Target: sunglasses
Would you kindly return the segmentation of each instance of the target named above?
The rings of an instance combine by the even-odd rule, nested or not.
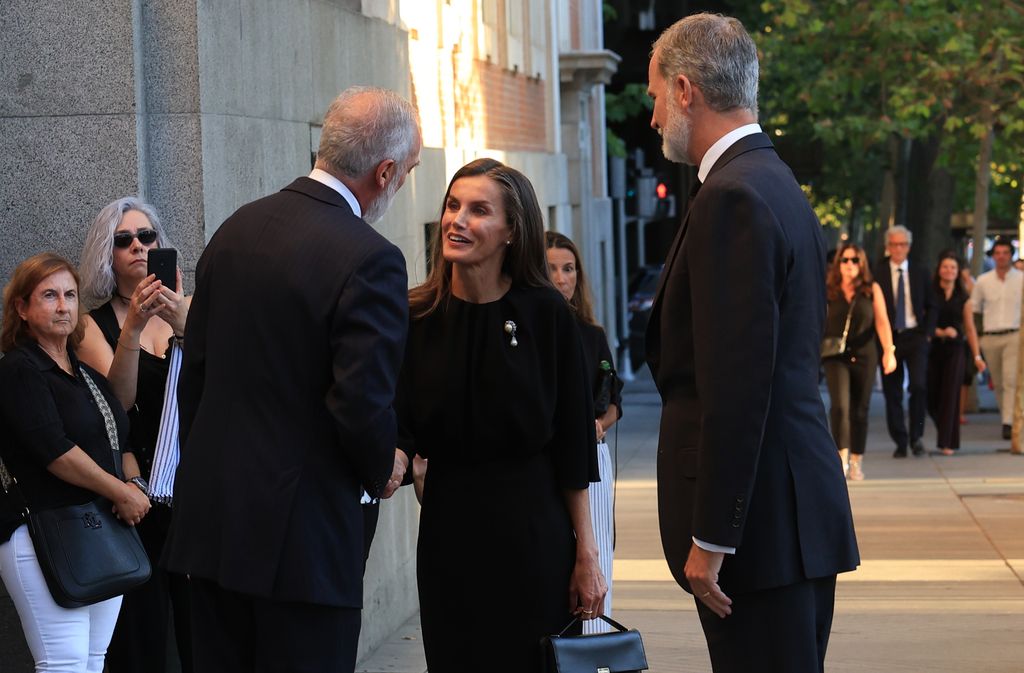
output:
[[[859,264],[859,257],[853,256],[855,257],[842,257],[841,260],[842,263],[846,263]]]
[[[123,231],[115,233],[113,237],[113,243],[116,248],[128,248],[136,237],[142,245],[149,246],[156,242],[157,238],[157,232],[152,229],[141,229],[136,232]]]

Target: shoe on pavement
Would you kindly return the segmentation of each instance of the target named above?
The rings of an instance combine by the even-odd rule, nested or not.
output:
[[[907,451],[906,447],[897,447],[893,453],[893,458],[907,458]]]
[[[956,451],[951,448],[941,448],[937,450],[939,454],[945,456],[951,456],[955,455]]]
[[[849,468],[848,479],[852,481],[860,481],[864,480],[865,476],[862,470],[862,459],[855,459],[851,457]]]
[[[1002,427],[1002,439],[1007,440],[1012,439],[1012,426],[1005,423]]]
[[[920,439],[913,441],[912,447],[912,451],[914,456],[920,456],[924,455],[925,451],[922,441]]]

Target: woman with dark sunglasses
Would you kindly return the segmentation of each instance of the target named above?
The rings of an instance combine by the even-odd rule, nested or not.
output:
[[[824,337],[840,338],[845,347],[839,355],[823,358],[823,364],[831,403],[830,420],[832,434],[838,448],[844,471],[850,480],[864,480],[862,465],[866,442],[868,411],[878,356],[876,337],[881,342],[883,371],[888,374],[896,368],[895,348],[882,291],[871,275],[864,250],[853,243],[844,243],[839,248],[830,266],[826,280],[826,290],[828,302]]]
[[[126,479],[147,493],[164,403],[164,393],[169,372],[171,344],[183,336],[190,299],[182,293],[180,270],[176,288],[166,287],[147,272],[147,260],[150,249],[171,246],[154,209],[136,197],[126,197],[110,203],[99,212],[87,235],[81,259],[83,305],[91,310],[83,319],[86,332],[77,352],[80,359],[107,377],[116,395],[130,415],[129,446],[123,454],[123,471]],[[184,673],[192,669],[185,579],[157,569],[170,521],[170,506],[154,502],[149,516],[138,530],[155,569],[151,581],[126,594],[106,659],[110,673],[165,671],[168,623],[173,608],[178,649]]]

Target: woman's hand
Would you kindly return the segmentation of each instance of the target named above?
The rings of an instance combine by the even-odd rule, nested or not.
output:
[[[596,548],[587,549],[578,547],[575,567],[570,578],[569,595],[569,608],[571,612],[584,620],[594,619],[603,614],[604,598],[607,592],[607,583],[601,571],[598,561],[598,554]]]
[[[113,511],[115,515],[125,523],[133,526],[139,523],[152,507],[147,495],[135,485],[130,483],[123,483],[123,488],[114,502]]]
[[[155,300],[157,304],[156,314],[171,327],[175,335],[179,337],[183,336],[189,307],[189,303],[182,291],[182,275],[179,267],[176,276],[177,291],[173,291],[169,288],[162,286],[158,295]]]
[[[979,373],[986,371],[987,366],[984,360],[979,356],[974,357],[974,364],[977,369]]]
[[[151,317],[156,314],[159,309],[159,305],[156,298],[162,286],[161,282],[157,280],[155,274],[150,274],[137,285],[131,296],[123,329],[128,331],[130,336],[139,337]]]
[[[602,441],[606,435],[606,431],[602,424],[600,419],[595,419],[596,429],[596,437],[598,442]]]
[[[884,374],[889,374],[896,370],[897,363],[894,350],[890,349],[883,354],[882,363]]]

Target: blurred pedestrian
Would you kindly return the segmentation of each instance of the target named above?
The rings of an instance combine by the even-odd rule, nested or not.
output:
[[[830,426],[845,472],[852,481],[864,480],[863,464],[866,444],[869,408],[879,357],[877,343],[882,343],[882,372],[890,374],[896,367],[895,349],[881,288],[873,281],[864,249],[852,243],[841,245],[829,270],[826,286],[828,304],[824,334],[825,339],[840,339],[843,352],[822,358],[830,400]]]
[[[799,185],[757,123],[758,60],[755,43],[737,19],[710,14],[694,14],[669,27],[655,42],[649,67],[649,93],[654,100],[652,127],[660,132],[666,158],[698,166],[700,186],[669,252],[647,330],[647,360],[663,401],[658,464],[659,511],[662,541],[669,567],[680,586],[693,594],[715,671],[819,672],[822,668],[831,627],[837,573],[852,570],[859,562],[848,494],[818,388],[821,336],[825,318],[825,248],[820,225]]]
[[[151,508],[145,493],[117,477],[120,446],[127,445],[128,417],[103,375],[77,359],[75,349],[81,339],[79,277],[70,262],[54,254],[42,253],[19,264],[4,292],[2,329],[0,339],[0,429],[2,461],[0,476],[5,491],[12,487],[12,476],[30,512],[92,502],[99,496],[109,501],[118,517],[129,525],[137,525]],[[37,672],[100,673],[122,600],[120,596],[74,609],[58,606],[47,586],[26,521],[4,517],[0,529],[0,575],[17,611]]]
[[[190,298],[183,293],[178,272],[177,288],[166,287],[146,270],[148,254],[152,248],[171,247],[154,208],[135,197],[124,197],[102,208],[88,232],[80,261],[83,280],[83,301],[92,310],[82,318],[86,332],[77,352],[81,360],[105,376],[128,413],[130,423],[129,440],[123,451],[124,477],[149,496],[153,464],[165,408],[165,394],[174,344],[181,348]],[[149,581],[126,594],[107,656],[108,673],[162,673],[166,669],[171,617],[182,673],[192,671],[190,612],[186,577],[165,571],[158,566],[170,524],[170,503],[157,501],[138,530],[154,571]],[[168,422],[176,426],[176,405],[168,407]],[[166,439],[177,446],[176,432]]]
[[[416,111],[408,101],[385,89],[355,87],[340,93],[326,112],[314,169],[279,192],[243,206],[219,227],[197,264],[195,293],[189,312],[179,387],[181,461],[176,476],[173,516],[163,561],[170,571],[190,574],[194,660],[197,673],[354,671],[360,626],[365,538],[361,495],[388,497],[400,485],[409,457],[397,448],[397,420],[392,406],[408,323],[406,263],[399,249],[369,225],[381,218],[419,159],[421,143]]]
[[[938,301],[937,321],[930,352],[927,382],[928,390],[928,411],[936,425],[938,452],[951,457],[960,446],[960,392],[965,370],[964,343],[968,344],[972,357],[969,369],[975,372],[984,371],[985,364],[980,352],[973,316],[973,306],[969,295],[962,284],[960,261],[957,255],[950,250],[940,254],[933,282]]]
[[[621,392],[623,384],[617,376],[612,355],[605,332],[595,320],[589,286],[579,253],[574,242],[563,234],[549,231],[545,234],[548,269],[552,282],[572,308],[583,339],[584,352],[593,395],[600,481],[591,484],[588,490],[589,494],[591,518],[598,546],[601,568],[608,587],[604,603],[604,615],[612,616],[612,583],[614,536],[614,486],[616,475],[606,434],[621,416]],[[584,634],[608,631],[611,627],[601,620],[589,620],[584,623]]]
[[[964,366],[964,376],[960,392],[960,414],[959,421],[961,425],[969,423],[965,411],[968,407],[968,402],[971,388],[978,379],[979,370],[973,366]],[[966,263],[962,263],[960,278],[962,287],[969,297],[973,294],[975,282],[969,267]],[[966,362],[974,362],[973,358],[974,354],[971,350],[969,342],[964,341]]]
[[[444,196],[440,223],[432,238],[432,269],[425,283],[410,291],[411,331],[399,388],[400,446],[427,459],[417,553],[417,571],[424,650],[431,673],[485,670],[491,673],[540,673],[539,639],[565,629],[574,615],[590,620],[601,614],[605,588],[590,518],[587,486],[598,478],[593,406],[583,381],[588,379],[578,327],[567,302],[553,289],[546,270],[542,216],[532,185],[523,174],[493,159],[477,159],[455,172]],[[481,615],[481,606],[500,599],[500,625]],[[485,595],[489,587],[500,594]]]
[[[1017,369],[1021,320],[1021,300],[1024,287],[1024,273],[1012,266],[1013,246],[1007,239],[997,239],[990,252],[996,268],[979,276],[970,297],[974,310],[982,314],[983,333],[980,339],[980,345],[990,374],[1002,420],[1002,439],[1011,439],[1017,380]]]
[[[875,267],[873,275],[883,292],[896,348],[897,369],[889,373],[883,373],[883,388],[886,404],[886,417],[889,433],[896,445],[893,458],[905,458],[909,448],[916,457],[925,454],[922,439],[927,409],[927,380],[928,352],[937,317],[935,294],[931,284],[931,275],[927,269],[909,263],[908,257],[912,243],[912,233],[905,227],[898,225],[888,229],[886,233],[886,249],[888,257]],[[904,381],[909,377],[908,424],[903,405],[904,395]]]

